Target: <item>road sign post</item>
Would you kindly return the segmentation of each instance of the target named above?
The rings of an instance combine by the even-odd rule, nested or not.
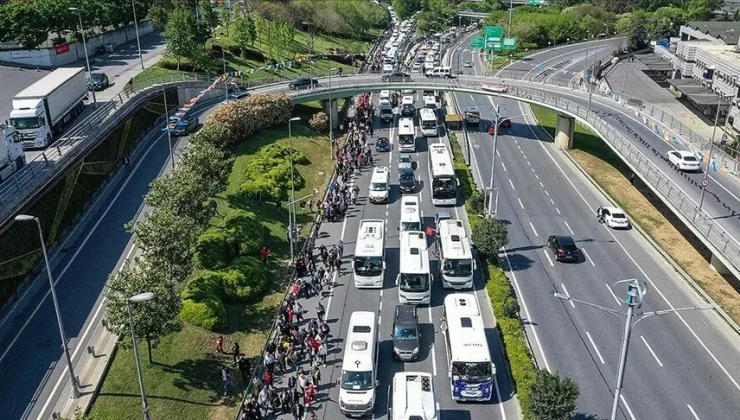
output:
[[[486,50],[493,51],[497,52],[502,51],[502,45],[504,29],[503,26],[484,26],[484,32],[485,46]]]
[[[485,41],[483,37],[472,37],[470,43],[470,48],[473,49],[483,49],[485,45]]]
[[[516,38],[506,37],[508,38],[503,38],[502,49],[505,51],[511,51],[516,50],[517,46],[517,42]]]

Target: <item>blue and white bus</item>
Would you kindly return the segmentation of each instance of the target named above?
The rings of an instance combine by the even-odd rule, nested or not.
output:
[[[465,293],[448,294],[444,301],[444,315],[443,330],[445,334],[449,368],[449,373],[452,399],[459,401],[490,401],[493,390],[493,376],[495,372],[495,367],[491,360],[490,353],[485,334],[484,324],[476,298],[473,294]]]

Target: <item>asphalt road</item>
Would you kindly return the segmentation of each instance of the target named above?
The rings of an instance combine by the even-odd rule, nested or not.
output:
[[[624,310],[608,287],[617,280],[634,278],[648,282],[650,293],[642,310],[647,311],[696,305],[702,302],[672,268],[636,231],[613,231],[595,221],[595,208],[608,203],[534,123],[527,106],[511,100],[495,100],[515,125],[499,137],[494,186],[498,192],[498,218],[508,223],[509,241],[506,251],[506,262],[522,306],[522,312],[539,366],[573,378],[581,386],[578,410],[581,418],[607,418],[610,412],[617,369],[623,322],[607,314],[585,306],[573,305],[552,297],[552,290],[613,309]],[[735,402],[740,395],[740,369],[736,362],[740,348],[737,338],[715,314],[688,312],[683,314],[654,317],[639,324],[632,336],[620,417],[625,419],[733,418],[737,415]],[[473,168],[478,182],[488,186],[493,155],[491,138],[482,130],[493,119],[491,98],[481,95],[455,94],[461,108],[476,104],[482,112],[481,132],[470,133],[474,155]],[[545,245],[548,235],[571,234],[584,251],[584,257],[576,264],[557,263]],[[624,298],[624,287],[614,290],[615,295]]]

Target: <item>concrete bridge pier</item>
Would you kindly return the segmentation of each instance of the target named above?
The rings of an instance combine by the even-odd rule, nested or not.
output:
[[[333,98],[330,105],[329,100],[322,100],[321,103],[323,109],[327,116],[331,116],[330,119],[333,126],[332,128],[337,128],[339,124],[338,103],[337,98]]]
[[[554,142],[556,147],[567,150],[573,147],[575,123],[575,118],[559,113],[557,116],[555,137]]]

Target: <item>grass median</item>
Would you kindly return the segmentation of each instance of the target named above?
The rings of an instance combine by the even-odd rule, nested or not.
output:
[[[260,203],[256,201],[231,201],[227,199],[228,193],[236,191],[243,182],[247,163],[262,147],[275,143],[288,144],[288,130],[287,126],[264,130],[248,139],[233,152],[236,158],[229,181],[229,185],[219,201],[217,214],[223,215],[231,208],[240,208],[256,214],[270,232],[268,243],[275,261],[270,266],[272,285],[267,295],[258,302],[250,304],[225,304],[229,322],[224,331],[212,332],[185,323],[181,331],[166,336],[153,351],[154,364],[149,365],[146,360],[146,347],[144,343],[140,346],[144,379],[152,417],[163,420],[233,420],[241,400],[241,392],[245,387],[238,370],[232,369],[233,388],[227,397],[222,396],[220,369],[223,365],[233,366],[231,356],[215,352],[215,342],[219,335],[224,335],[224,350],[229,351],[233,342],[239,342],[242,354],[253,360],[263,348],[276,311],[282,300],[291,271],[288,265],[289,247],[287,240],[287,207],[284,201],[279,208],[273,203]],[[92,419],[132,419],[140,416],[140,401],[133,350],[119,349],[112,363],[91,413]],[[333,161],[328,159],[328,137],[316,133],[301,124],[293,124],[292,146],[306,155],[309,164],[295,166],[305,180],[305,187],[295,193],[298,198],[309,195],[315,187],[322,196],[333,169]],[[304,225],[303,236],[307,236],[313,218],[308,209],[297,206],[297,220]],[[218,225],[221,221],[217,215],[211,223]]]
[[[651,189],[637,178],[632,186],[629,179],[632,172],[616,153],[597,135],[585,127],[576,124],[574,144],[574,149],[569,152],[571,156],[592,179],[628,214],[635,224],[639,225],[697,284],[723,308],[735,322],[740,322],[740,285],[732,278],[723,276],[712,269],[709,264],[711,253],[704,245],[673,213]],[[532,111],[542,127],[552,135],[554,135],[557,114],[543,107],[532,105]]]

